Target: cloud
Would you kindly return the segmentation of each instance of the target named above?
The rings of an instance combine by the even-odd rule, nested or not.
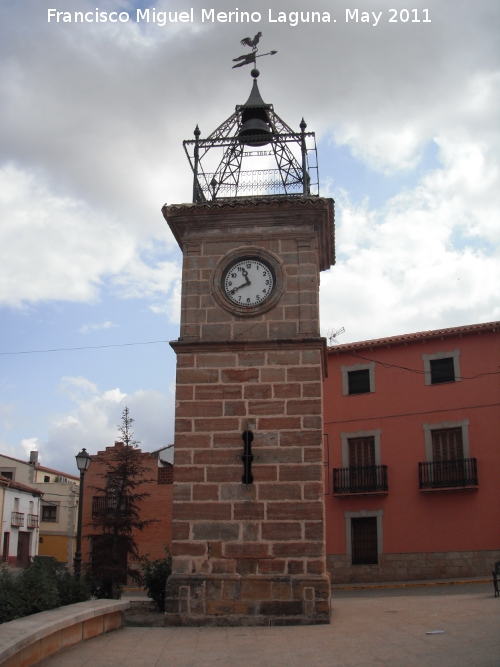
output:
[[[231,60],[241,52],[240,37],[258,28],[263,31],[263,46],[278,50],[277,57],[262,59],[261,91],[265,100],[274,103],[276,111],[296,129],[302,114],[320,137],[347,146],[359,161],[380,173],[412,172],[421,162],[424,148],[433,140],[439,146],[443,169],[433,175],[436,186],[421,185],[441,204],[425,209],[448,238],[448,215],[461,212],[440,199],[433,186],[458,196],[466,211],[490,207],[485,218],[473,214],[474,226],[465,221],[453,229],[469,242],[472,236],[492,242],[496,236],[498,209],[489,186],[486,205],[480,192],[499,170],[498,88],[500,67],[495,28],[499,4],[494,0],[457,4],[451,0],[442,0],[430,9],[432,23],[388,23],[390,0],[380,0],[378,11],[385,13],[378,26],[345,23],[344,12],[325,0],[318,0],[314,9],[331,13],[338,23],[288,25],[267,23],[268,5],[258,0],[251,7],[264,15],[263,24],[168,24],[162,27],[150,24],[46,24],[46,4],[28,8],[22,3],[5,3],[0,10],[0,93],[5,101],[0,111],[3,130],[0,150],[5,159],[0,171],[2,229],[0,233],[0,303],[16,307],[42,301],[93,302],[107,289],[120,298],[146,298],[153,313],[166,312],[173,322],[178,302],[179,253],[159,209],[163,203],[190,200],[191,176],[180,139],[190,138],[197,122],[206,136],[248,96],[250,81],[247,70],[230,70]],[[386,278],[378,283],[388,301],[405,302],[404,282]],[[393,245],[413,236],[401,216],[389,236]],[[95,11],[89,0],[68,0],[64,10]],[[340,254],[360,250],[345,228]],[[393,221],[396,205],[416,214],[415,203],[406,198],[391,202]],[[386,211],[369,212],[377,223],[360,222],[363,232],[381,224]],[[181,3],[156,2],[156,9],[181,10]],[[287,12],[305,10],[298,0],[289,0]],[[234,11],[234,2],[220,0],[219,11]],[[198,18],[203,3],[194,0],[192,5]],[[372,253],[365,263],[379,265]],[[117,8],[118,2],[111,0],[106,9]],[[421,282],[423,274],[417,271],[411,275]],[[135,3],[120,4],[132,12]],[[352,214],[344,222],[354,224]]]
[[[86,324],[82,326],[79,330],[80,333],[87,333],[100,330],[113,328],[119,326],[115,324],[114,325],[111,321],[107,321],[99,324]]]
[[[117,388],[100,392],[94,383],[82,377],[64,377],[61,382],[61,389],[69,396],[76,406],[71,412],[53,417],[46,437],[24,439],[20,447],[27,451],[28,443],[32,443],[40,452],[40,462],[63,471],[75,473],[75,455],[84,447],[92,454],[111,446],[118,436],[117,426],[120,422],[123,409],[128,406],[132,417],[135,421],[133,429],[143,451],[156,450],[173,442],[173,394],[166,395],[154,390],[138,390],[128,395]]]
[[[0,216],[2,223],[0,230],[0,304],[20,307],[26,303],[55,300],[79,302],[91,302],[97,299],[107,277],[111,277],[111,288],[121,295],[149,297],[157,292],[168,294],[180,271],[177,264],[157,258],[162,246],[157,247],[155,257],[148,255],[149,239],[143,245],[138,235],[122,227],[114,218],[93,210],[88,203],[54,195],[41,177],[8,164],[0,170]],[[31,209],[35,200],[36,210]]]
[[[470,141],[470,137],[450,134],[436,138],[443,166],[425,175],[414,189],[401,193],[387,202],[384,208],[372,210],[367,203],[353,203],[345,194],[338,199],[337,266],[321,278],[322,327],[325,332],[331,327],[346,326],[342,342],[454,325],[500,319],[500,307],[498,303],[498,285],[500,281],[500,235],[497,222],[500,205],[500,171],[488,145]]]
[[[179,279],[175,281],[175,282],[171,292],[170,297],[167,301],[160,303],[155,303],[149,306],[151,311],[157,314],[166,314],[168,317],[171,323],[180,323],[181,301],[181,280]]]

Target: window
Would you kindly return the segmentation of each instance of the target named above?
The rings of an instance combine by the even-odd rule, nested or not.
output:
[[[366,393],[370,393],[370,387],[369,370],[360,370],[348,372],[348,389],[349,395],[355,394]]]
[[[380,437],[381,433],[381,429],[377,429],[370,431],[361,431],[350,433],[341,432],[342,460],[342,466],[345,468],[359,466],[373,466],[381,464]]]
[[[12,480],[14,479],[14,476],[13,471],[2,470],[0,471],[0,475],[1,475],[6,478]]]
[[[424,365],[424,376],[426,385],[433,385],[461,381],[459,360],[460,354],[460,350],[455,350],[448,352],[441,352],[433,354],[423,354],[422,358]]]
[[[50,483],[50,477],[48,476],[44,476],[44,483]]]
[[[341,433],[342,453],[342,468],[333,468],[333,477],[334,495],[372,494],[384,494],[388,493],[387,472],[387,466],[381,465],[380,438],[381,429],[370,431],[361,431],[353,433]]]
[[[57,511],[58,507],[55,505],[42,505],[42,516],[41,520],[44,522],[57,522]]]
[[[457,428],[441,429],[433,429],[431,432],[432,437],[433,461],[446,461],[464,459],[463,450],[463,444],[462,427]]]
[[[468,430],[469,421],[466,419],[460,422],[444,422],[437,424],[423,424],[425,441],[426,461],[419,463],[419,487],[421,491],[469,488],[475,489],[478,487],[477,462],[475,458],[470,458]]]
[[[354,565],[377,565],[379,561],[379,554],[383,553],[383,533],[382,529],[383,509],[377,510],[361,510],[356,512],[344,511],[346,534],[346,553],[351,556],[351,563]]]
[[[377,517],[361,517],[351,519],[352,564],[378,564],[377,524]]]
[[[375,440],[374,436],[369,436],[365,437],[348,438],[349,458],[349,468],[365,466],[375,466]]]
[[[469,458],[470,454],[468,428],[469,422],[468,418],[458,422],[444,422],[433,424],[423,424],[425,444],[426,461],[432,461],[452,460]]]
[[[354,395],[375,392],[375,362],[371,362],[367,364],[356,364],[352,366],[341,366],[342,382],[342,391],[343,395]]]
[[[453,357],[447,357],[442,359],[430,360],[431,384],[438,384],[448,382],[454,382],[455,380],[454,362]]]

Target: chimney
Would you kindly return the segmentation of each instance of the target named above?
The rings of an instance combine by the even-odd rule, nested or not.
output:
[[[35,465],[38,463],[38,451],[34,450],[32,451],[30,451],[30,458],[29,460],[30,464]]]

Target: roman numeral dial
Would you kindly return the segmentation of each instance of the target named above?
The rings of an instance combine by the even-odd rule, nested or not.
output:
[[[227,299],[236,304],[243,307],[253,307],[266,301],[271,295],[275,287],[275,281],[274,272],[271,267],[261,260],[254,258],[246,258],[236,262],[228,267],[222,278],[222,290]]]

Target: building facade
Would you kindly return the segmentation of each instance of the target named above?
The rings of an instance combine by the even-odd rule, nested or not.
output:
[[[28,485],[42,492],[43,496],[41,503],[39,521],[39,535],[38,554],[52,557],[68,568],[72,568],[76,543],[76,537],[78,506],[79,477],[43,466],[38,461],[38,452],[32,450],[29,462],[0,454],[0,473],[13,481]]]
[[[500,509],[497,474],[500,464],[498,437],[500,426],[500,322],[495,322],[398,336],[331,347],[328,356],[328,375],[324,387],[325,464],[329,471],[325,499],[328,566],[333,583],[408,580],[489,575],[494,562],[500,560]]]
[[[165,452],[171,447],[153,452],[141,452],[144,469],[144,476],[148,481],[138,487],[136,492],[148,494],[139,504],[141,520],[152,522],[141,531],[137,531],[133,534],[141,556],[147,556],[151,559],[165,558],[166,548],[170,549],[172,540],[172,496],[173,466]],[[93,519],[107,497],[95,489],[105,487],[106,481],[107,461],[111,459],[115,448],[125,446],[120,442],[115,442],[114,446],[91,456],[89,468],[85,474],[84,485],[82,527],[82,563],[91,565],[93,546],[95,551],[96,540],[99,536],[99,531],[91,525]],[[128,563],[128,567],[139,568],[139,563]]]
[[[35,488],[0,475],[0,506],[1,512],[0,516],[1,526],[0,549],[2,563],[15,567],[28,567],[38,552],[40,504],[42,492]]]

